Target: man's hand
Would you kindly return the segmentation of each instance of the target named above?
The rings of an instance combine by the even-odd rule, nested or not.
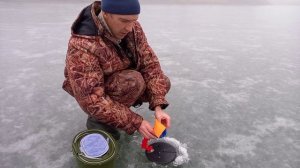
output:
[[[168,128],[171,126],[171,119],[169,115],[162,110],[160,106],[157,106],[155,109],[155,118]]]
[[[143,120],[139,129],[138,130],[143,137],[149,139],[154,139],[158,138],[154,135],[153,129],[153,125],[152,127],[151,125],[148,121],[144,120]]]

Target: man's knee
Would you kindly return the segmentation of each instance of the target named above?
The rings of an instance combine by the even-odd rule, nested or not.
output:
[[[167,88],[166,86],[167,89],[167,91],[168,93],[171,87],[171,82],[169,78],[165,75],[164,76],[166,83]]]
[[[119,102],[124,104],[129,107],[130,106],[143,94],[146,88],[145,82],[140,72],[132,70],[122,70],[124,71],[117,72],[110,76],[107,80],[105,84],[107,94],[111,96],[111,98]]]
[[[133,70],[126,70],[122,73],[124,73],[124,76],[126,81],[130,81],[129,83],[131,88],[132,87],[136,87],[137,90],[141,90],[141,91],[145,90],[146,87],[144,79],[141,73],[137,71]]]
[[[96,119],[89,116],[86,122],[86,126],[88,130],[92,129],[96,129],[104,131],[110,134],[114,137],[115,140],[119,140],[121,135],[120,136],[120,132],[116,129],[100,122],[96,120]]]

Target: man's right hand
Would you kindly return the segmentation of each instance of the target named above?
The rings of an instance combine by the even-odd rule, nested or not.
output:
[[[138,130],[141,135],[145,138],[150,139],[155,139],[158,138],[154,135],[153,128],[149,122],[145,120],[143,120]]]

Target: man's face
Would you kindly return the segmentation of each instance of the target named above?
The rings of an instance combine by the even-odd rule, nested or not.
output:
[[[104,13],[104,16],[105,20],[113,35],[114,36],[118,39],[122,39],[130,32],[131,32],[135,21],[137,21],[138,17],[138,15],[120,15],[116,14]]]

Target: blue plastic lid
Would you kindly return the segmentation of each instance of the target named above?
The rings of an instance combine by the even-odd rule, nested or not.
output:
[[[166,136],[167,135],[167,131],[166,128],[159,138],[162,138]]]
[[[108,142],[102,135],[97,133],[95,133],[87,135],[81,139],[80,144],[80,151],[84,153],[86,157],[91,158],[95,158],[103,156],[108,151],[109,147]]]

